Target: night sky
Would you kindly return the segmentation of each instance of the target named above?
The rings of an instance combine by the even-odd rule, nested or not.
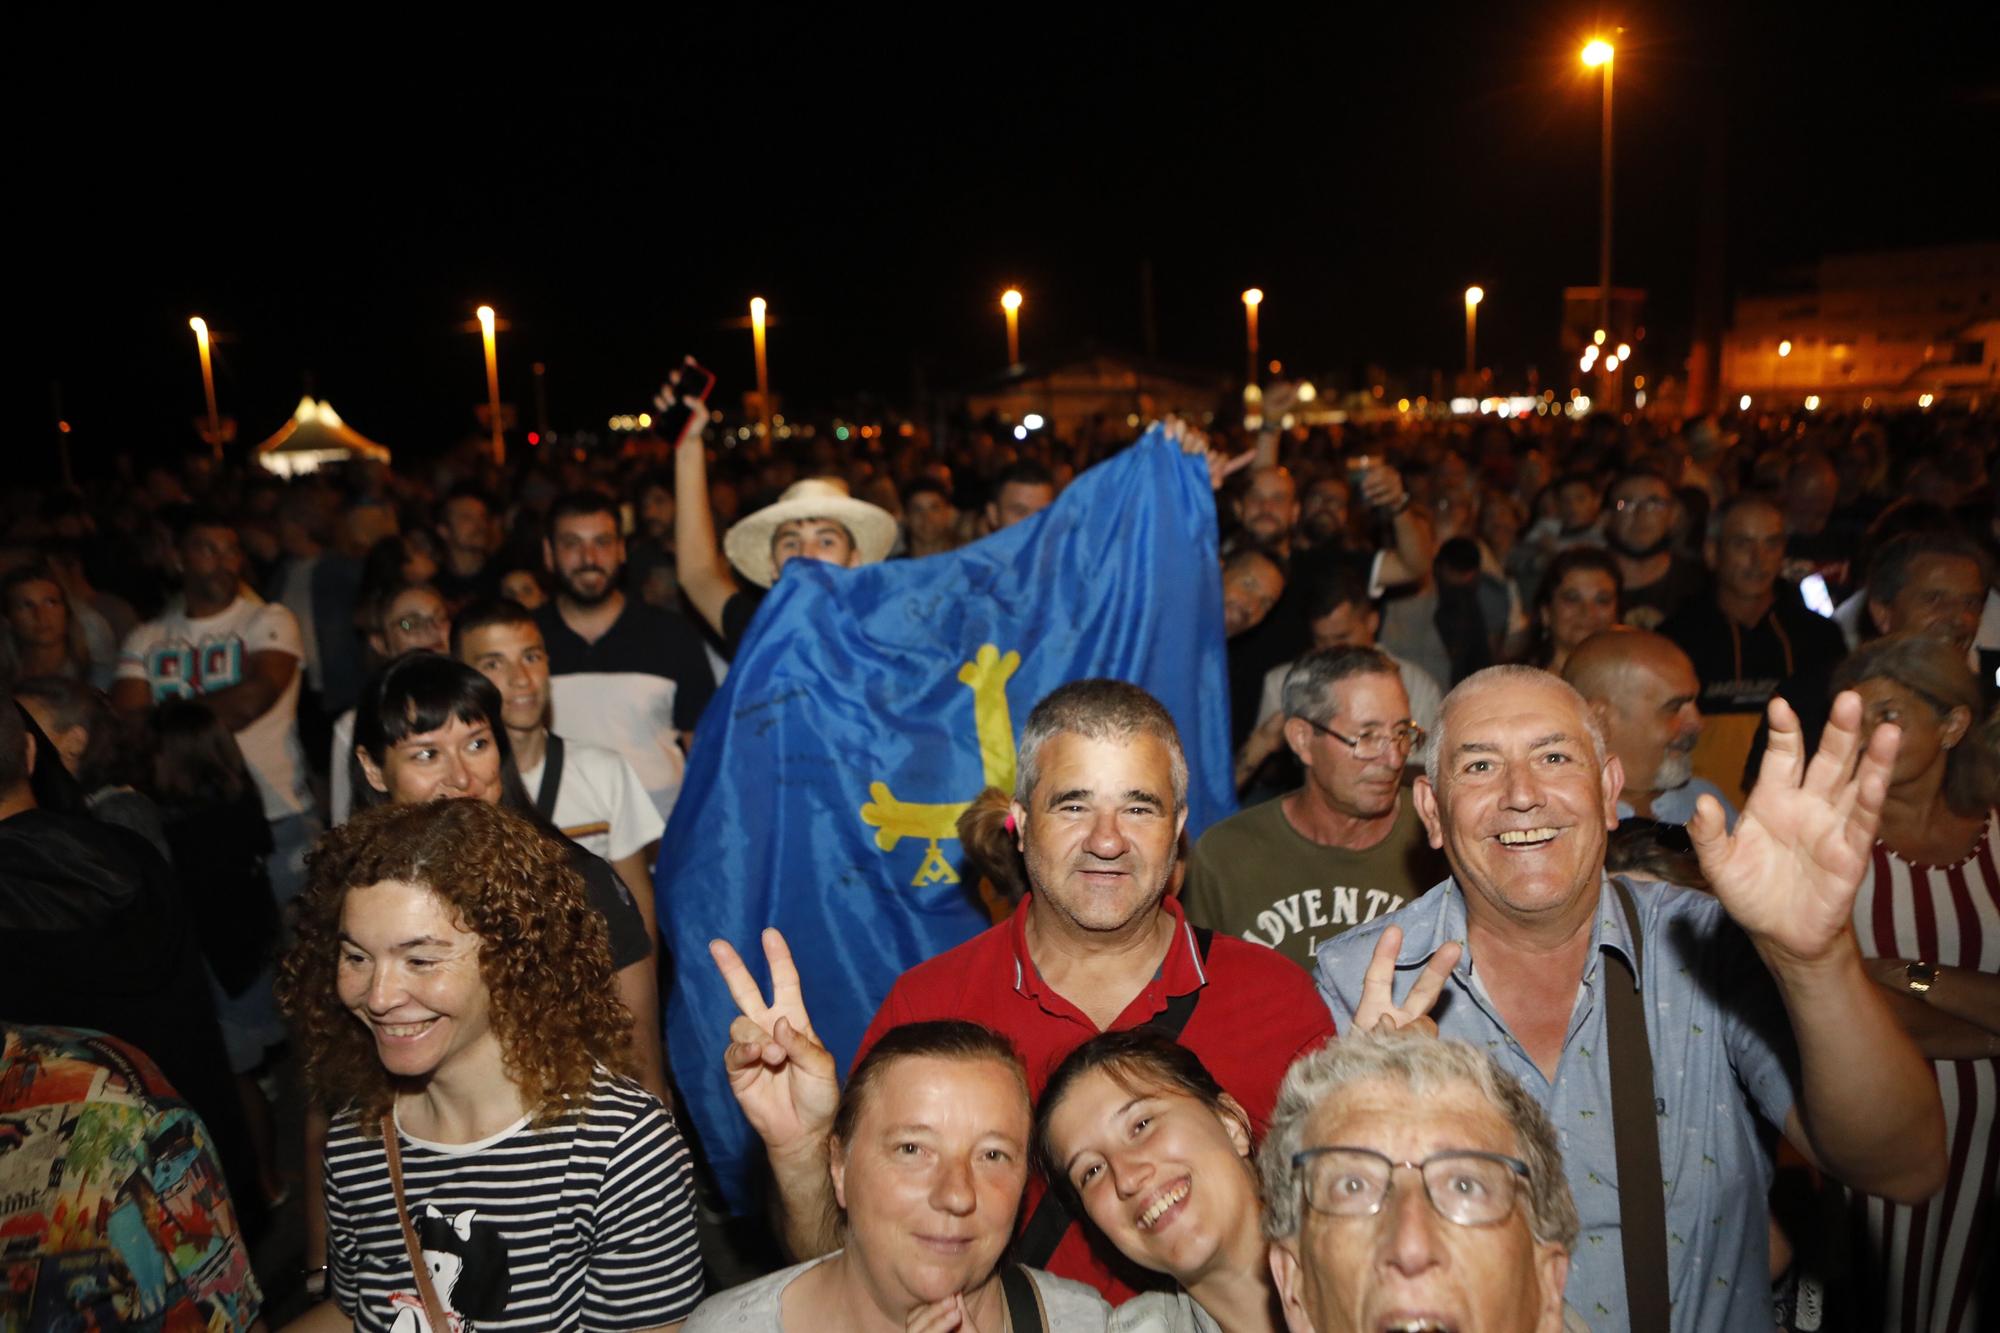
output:
[[[1162,359],[1240,374],[1243,287],[1262,286],[1264,353],[1338,383],[1373,363],[1416,376],[1462,359],[1462,289],[1481,283],[1481,359],[1512,385],[1532,362],[1554,368],[1562,286],[1596,280],[1599,83],[1575,55],[1593,31],[1619,25],[1615,280],[1651,289],[1646,356],[1679,363],[1692,321],[1703,180],[1726,181],[1728,290],[1763,290],[1830,251],[2000,238],[2000,69],[1990,4],[1909,15],[1816,6],[1721,6],[1697,19],[1672,6],[1482,5],[1393,5],[1396,17],[1302,19],[1223,8],[909,9],[899,21],[771,12],[725,24],[690,18],[590,33],[539,31],[533,14],[452,10],[455,22],[500,25],[488,34],[424,34],[341,10],[321,36],[261,31],[22,30],[7,91],[14,150],[18,345],[3,374],[15,438],[46,459],[56,381],[81,459],[188,443],[202,397],[188,314],[215,327],[222,406],[252,442],[282,423],[307,380],[372,438],[420,454],[465,435],[485,388],[477,334],[460,331],[480,300],[500,309],[503,395],[529,412],[528,363],[544,360],[556,425],[601,427],[609,412],[637,410],[661,369],[687,349],[717,368],[727,404],[751,382],[747,298],[771,301],[773,385],[796,412],[853,408],[864,393],[896,405],[994,373],[1006,358],[997,291],[1022,286],[1024,359],[1142,348],[1140,261],[1151,260]]]

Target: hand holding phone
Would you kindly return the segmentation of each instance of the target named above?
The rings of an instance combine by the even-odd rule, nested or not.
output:
[[[701,365],[688,355],[669,375],[667,381],[655,396],[654,403],[661,413],[654,429],[672,446],[677,446],[694,413],[685,400],[693,400],[704,405],[715,384],[714,373]]]

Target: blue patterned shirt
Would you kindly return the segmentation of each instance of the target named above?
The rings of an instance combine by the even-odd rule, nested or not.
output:
[[[1782,1127],[1797,1098],[1796,1051],[1777,987],[1747,938],[1712,896],[1663,884],[1627,879],[1638,907],[1644,959],[1637,967],[1653,1061],[1666,1202],[1673,1329],[1678,1331],[1770,1330],[1767,1199],[1772,1173],[1770,1127]],[[1602,885],[1593,944],[1553,1080],[1546,1077],[1510,1032],[1481,981],[1468,944],[1466,902],[1454,879],[1447,879],[1414,902],[1322,944],[1317,953],[1316,982],[1343,1032],[1350,1026],[1377,935],[1390,924],[1405,931],[1392,991],[1400,1002],[1430,957],[1449,940],[1467,946],[1433,1012],[1441,1035],[1485,1049],[1539,1099],[1555,1128],[1582,1225],[1565,1289],[1568,1302],[1594,1328],[1628,1328],[1606,1034],[1603,949],[1633,960],[1625,915],[1607,879]]]

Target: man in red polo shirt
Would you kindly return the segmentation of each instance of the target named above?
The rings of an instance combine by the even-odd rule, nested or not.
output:
[[[1099,1032],[1153,1025],[1174,1032],[1263,1128],[1288,1064],[1335,1033],[1326,1007],[1304,973],[1264,947],[1191,928],[1168,891],[1186,813],[1187,765],[1172,717],[1149,693],[1124,682],[1088,679],[1059,687],[1032,710],[1021,741],[1013,817],[1031,889],[1009,920],[903,974],[861,1041],[860,1057],[887,1029],[913,1021],[961,1017],[1008,1035],[1024,1057],[1033,1095],[1068,1051]],[[825,1145],[838,1090],[832,1058],[813,1036],[789,953],[778,931],[763,933],[775,991],[769,1005],[731,946],[716,940],[710,949],[741,1009],[726,1055],[733,1091],[770,1152],[788,1246],[803,1258],[835,1247]],[[1021,1261],[1095,1286],[1115,1302],[1131,1294],[1076,1220],[1066,1217],[1034,1176],[1024,1198]],[[1414,992],[1401,1011],[1389,1007],[1384,983],[1380,1008],[1355,1016],[1371,1026],[1385,1014],[1398,1026],[1421,1000]]]

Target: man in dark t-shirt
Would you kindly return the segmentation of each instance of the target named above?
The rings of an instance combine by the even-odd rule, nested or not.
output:
[[[684,748],[715,688],[714,674],[697,631],[684,618],[628,599],[619,586],[625,552],[613,501],[601,493],[580,492],[559,498],[550,509],[543,555],[558,591],[535,615],[548,651],[554,726],[561,734],[611,749],[627,757],[664,820],[678,795],[684,764]]]

